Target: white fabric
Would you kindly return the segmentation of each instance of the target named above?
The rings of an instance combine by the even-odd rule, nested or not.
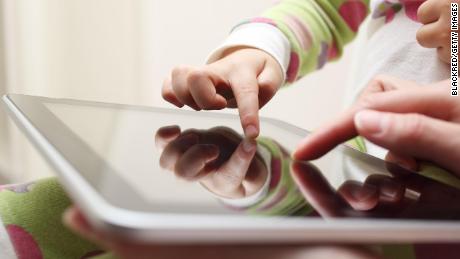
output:
[[[347,99],[347,106],[351,105],[370,80],[375,76],[380,74],[384,74],[407,80],[411,80],[423,85],[438,81],[444,80],[449,78],[449,66],[438,59],[436,50],[425,48],[419,45],[416,40],[416,32],[422,26],[408,18],[403,12],[399,12],[390,23],[383,25],[383,20],[369,20],[358,37],[357,48],[359,51],[355,59],[354,69],[348,91]],[[385,156],[387,151],[368,142],[366,144],[368,152],[381,158]]]
[[[0,258],[5,259],[17,259],[16,254],[14,250],[14,248],[9,238],[9,236],[7,232],[1,219],[0,217]]]
[[[207,59],[208,64],[220,59],[225,51],[231,48],[245,46],[259,49],[264,51],[271,55],[278,63],[283,73],[283,82],[284,82],[290,59],[290,43],[284,34],[276,27],[265,23],[250,23],[237,27],[219,47],[211,53]]]

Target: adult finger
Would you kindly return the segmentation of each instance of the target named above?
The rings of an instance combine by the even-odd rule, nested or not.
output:
[[[373,78],[366,87],[361,93],[358,98],[358,100],[365,98],[370,95],[380,93],[392,91],[394,90],[411,89],[419,86],[414,82],[383,74],[384,75],[378,75]]]
[[[402,155],[415,157],[415,158],[434,162],[450,171],[454,173],[460,174],[460,166],[457,161],[460,159],[460,152],[457,151],[460,144],[460,125],[432,118],[418,114],[399,114],[366,110],[358,113],[355,118],[355,123],[359,134],[376,144]]]
[[[323,155],[340,143],[352,138],[357,135],[353,122],[354,114],[363,107],[368,106],[374,103],[376,98],[371,99],[368,98],[386,92],[405,89],[411,89],[417,87],[419,87],[413,82],[386,75],[378,75],[370,81],[370,82],[360,95],[358,99],[358,103],[338,117],[323,125],[320,130],[313,132],[313,134],[301,141],[293,155],[293,157],[299,160],[308,160],[315,159]]]
[[[102,244],[103,246],[107,247],[109,243],[105,241],[104,235],[99,232],[94,230],[90,224],[76,207],[72,206],[65,211],[63,215],[63,223],[68,227],[79,235],[93,242],[98,244]]]
[[[257,137],[259,133],[259,96],[258,98],[259,89],[258,82],[255,73],[249,71],[245,71],[236,73],[230,80],[231,87],[237,103],[240,118],[243,129],[246,137],[253,138]]]
[[[341,196],[336,193],[334,189],[327,180],[317,168],[311,164],[302,162],[294,162],[291,166],[291,174],[296,184],[306,199],[321,216],[330,217],[341,217],[345,216],[349,208],[348,204],[343,200]]]
[[[404,89],[374,94],[369,95],[361,99],[359,103],[344,113],[336,119],[324,125],[300,142],[299,146],[293,155],[296,160],[310,160],[315,159],[325,154],[339,144],[344,142],[358,135],[354,121],[355,114],[360,111],[366,109],[402,113],[420,113],[432,117],[443,119],[448,119],[451,115],[450,111],[454,110],[455,104],[447,93],[445,82],[441,82],[440,85],[435,85],[420,89],[419,91],[413,91],[410,89]]]

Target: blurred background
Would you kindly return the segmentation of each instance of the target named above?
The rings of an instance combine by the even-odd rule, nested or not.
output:
[[[174,108],[162,100],[160,92],[162,82],[173,66],[181,64],[200,65],[211,51],[224,39],[234,25],[243,19],[256,16],[273,4],[274,0],[197,0],[191,1],[175,0],[0,0],[0,93],[17,93],[50,97],[79,99]],[[340,61],[326,66],[322,71],[312,74],[290,87],[282,90],[262,111],[262,115],[281,119],[306,129],[313,129],[342,109],[343,98],[353,50],[353,45],[347,47],[346,53]],[[1,109],[0,116],[0,183],[25,181],[53,175],[52,171]]]

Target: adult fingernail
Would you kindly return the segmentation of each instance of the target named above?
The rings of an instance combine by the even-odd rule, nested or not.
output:
[[[397,180],[393,179],[385,179],[382,183],[380,189],[381,198],[382,200],[391,202],[396,200],[403,195],[405,188],[403,184]]]
[[[258,132],[257,128],[253,125],[250,125],[245,128],[245,135],[248,137],[253,138],[257,137],[258,133]]]
[[[375,186],[365,184],[358,188],[354,189],[351,193],[351,194],[356,201],[366,201],[370,199],[372,197],[377,194],[378,190]]]
[[[384,124],[385,122],[384,115],[379,112],[369,110],[365,110],[360,112],[356,114],[354,118],[355,124],[358,129],[358,130],[366,132],[372,134],[374,134],[382,132],[385,126]]]
[[[245,139],[242,144],[243,150],[247,153],[252,153],[256,148],[256,142],[254,140],[250,139]]]

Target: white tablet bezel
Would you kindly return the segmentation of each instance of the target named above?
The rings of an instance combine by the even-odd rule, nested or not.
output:
[[[235,215],[194,215],[154,213],[132,211],[120,208],[108,203],[80,174],[78,170],[91,170],[91,163],[100,158],[67,129],[63,128],[63,124],[44,107],[43,102],[54,102],[88,104],[120,108],[127,107],[131,108],[135,106],[97,103],[71,100],[59,100],[41,97],[11,94],[2,98],[9,114],[30,140],[54,168],[61,183],[71,197],[87,216],[90,222],[96,227],[134,239],[156,243],[292,243],[315,242],[367,243],[404,242],[460,242],[460,222],[452,221],[398,220],[374,219],[337,219],[329,220],[309,218],[269,217],[251,217]],[[306,132],[294,126],[286,126],[291,130],[301,134],[306,134]],[[202,116],[221,117],[234,115],[206,113]],[[271,119],[265,119],[281,127],[286,127],[284,123]],[[143,110],[158,110],[158,108],[134,107]],[[51,142],[60,143],[59,147],[53,146]],[[189,111],[171,111],[185,113]]]

